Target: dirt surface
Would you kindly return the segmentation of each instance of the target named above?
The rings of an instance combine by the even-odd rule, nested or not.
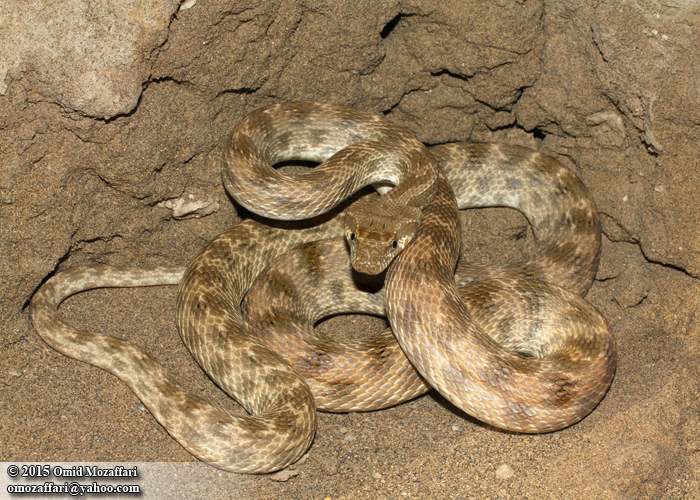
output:
[[[289,100],[333,101],[380,113],[410,128],[427,144],[464,140],[494,140],[530,145],[558,158],[586,182],[603,216],[603,253],[600,271],[588,299],[607,317],[618,339],[619,363],[613,386],[599,407],[581,423],[557,433],[533,436],[503,433],[474,421],[434,394],[386,411],[358,414],[321,414],[314,446],[286,482],[228,474],[200,464],[165,470],[164,483],[180,487],[183,497],[353,499],[442,498],[552,498],[653,499],[700,498],[700,261],[698,145],[700,141],[700,8],[697,1],[400,1],[370,2],[310,0],[63,2],[9,0],[0,7],[0,283],[0,460],[16,463],[59,461],[138,463],[195,461],[151,416],[125,385],[109,373],[58,354],[39,338],[29,323],[27,305],[40,284],[58,271],[90,262],[123,265],[185,264],[206,241],[239,219],[221,184],[218,159],[225,133],[246,114],[263,105]],[[174,321],[174,287],[93,291],[68,300],[61,310],[71,323],[128,339],[148,350],[192,390],[232,406],[199,369],[179,341]],[[481,262],[517,258],[531,247],[524,217],[505,209],[485,209],[466,214],[467,254]],[[180,220],[161,202],[191,201],[213,214]],[[338,318],[325,326],[340,332],[367,329],[374,320]]]

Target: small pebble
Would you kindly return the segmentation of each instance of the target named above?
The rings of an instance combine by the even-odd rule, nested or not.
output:
[[[461,427],[460,426],[455,424],[456,425],[452,425],[451,429],[454,431],[460,431],[461,429]]]
[[[268,476],[272,481],[281,482],[285,482],[295,476],[299,475],[299,471],[291,470],[283,470]]]
[[[380,473],[375,471],[374,473],[373,471],[372,477],[376,479],[382,479],[383,477],[384,476]]]
[[[180,7],[180,11],[189,9],[193,7],[197,2],[197,0],[186,0]]]
[[[513,477],[514,473],[513,469],[508,465],[504,464],[503,463],[496,471],[496,477],[500,479],[507,479]]]
[[[344,438],[345,441],[347,442],[351,442],[355,440],[356,438],[353,433],[348,433]]]
[[[339,464],[338,460],[332,457],[327,457],[320,461],[321,468],[326,474],[330,476],[334,475],[338,472],[339,468]]]
[[[310,452],[308,453],[307,453],[300,459],[294,464],[295,467],[304,464],[307,460],[309,456]]]

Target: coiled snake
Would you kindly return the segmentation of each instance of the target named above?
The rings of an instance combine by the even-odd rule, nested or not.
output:
[[[49,279],[33,297],[30,310],[35,328],[50,346],[68,356],[106,369],[127,383],[169,433],[198,458],[222,469],[250,473],[275,471],[296,461],[310,445],[315,429],[315,410],[343,411],[382,408],[425,392],[426,381],[462,410],[494,426],[522,432],[548,432],[573,424],[592,411],[606,392],[615,370],[615,342],[603,317],[582,299],[597,272],[600,243],[599,219],[591,198],[576,177],[554,160],[525,148],[485,144],[453,144],[426,149],[410,133],[382,118],[341,106],[311,103],[290,103],[270,107],[251,115],[235,128],[224,150],[224,182],[229,193],[246,208],[266,217],[309,220],[298,223],[243,221],[210,242],[185,270],[174,268],[129,269],[92,265],[65,271]],[[77,330],[58,318],[57,306],[69,295],[95,287],[141,286],[179,283],[177,323],[183,341],[207,374],[251,415],[236,415],[188,392],[142,349],[110,336]],[[453,186],[461,206],[509,206],[521,210],[531,223],[536,240],[536,254],[525,263],[497,266],[460,265],[455,276],[460,237]],[[389,334],[343,345],[303,332],[301,343],[275,331],[282,316],[309,326],[321,316],[358,309],[378,315],[384,306],[401,349]],[[354,290],[342,236],[346,236],[355,270],[376,274],[387,268],[383,296]],[[379,187],[384,196],[363,198],[351,205],[344,216],[322,215],[368,184]],[[304,174],[291,176],[270,167],[276,163],[297,159],[324,162]],[[273,291],[270,310],[249,299],[240,306],[257,276],[262,275],[250,295]],[[299,311],[302,298],[321,303],[321,311]]]

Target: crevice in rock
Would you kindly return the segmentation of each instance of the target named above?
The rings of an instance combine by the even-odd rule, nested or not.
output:
[[[57,259],[56,263],[52,269],[38,284],[32,291],[27,300],[23,303],[22,307],[22,311],[27,311],[32,299],[38,290],[50,279],[57,274],[60,266],[69,259],[73,251],[72,244],[65,253]]]
[[[612,276],[601,278],[595,278],[595,281],[599,283],[602,283],[618,279],[620,276],[618,275],[614,275],[616,276]]]
[[[500,126],[489,126],[488,124],[484,123],[488,130],[492,132],[496,132],[510,130],[519,130],[525,133],[530,135],[539,143],[545,139],[547,132],[537,127],[533,129],[527,129],[516,121],[515,122],[507,124]],[[495,111],[504,111],[509,112],[512,110],[498,110],[493,108],[489,108]]]
[[[386,117],[392,113],[400,104],[404,96],[403,96],[399,99],[393,104],[389,107],[379,112],[381,116]]]
[[[600,44],[597,36],[593,27],[590,27],[589,29],[591,37],[591,41],[593,45],[603,62],[610,63],[604,52]]]
[[[513,98],[508,103],[498,106],[483,100],[470,93],[476,102],[490,109],[495,112],[504,111],[511,112],[519,102],[525,91],[531,86],[527,85],[515,89]],[[533,133],[532,132],[516,122],[507,125],[503,127],[489,128],[492,130],[496,130],[505,128],[516,127],[529,133]],[[462,80],[467,81],[471,77],[463,77]],[[534,130],[539,130],[539,128],[535,128]]]
[[[71,243],[70,248],[66,255],[66,258],[74,256],[82,252],[90,254],[93,256],[90,260],[97,264],[104,263],[104,258],[111,255],[116,255],[118,251],[109,249],[103,250],[101,249],[96,251],[89,248],[92,243],[110,243],[116,240],[124,240],[123,234],[118,233],[107,235],[108,236],[96,236],[91,238],[81,239],[75,241]],[[64,258],[61,262],[65,262]],[[55,275],[55,270],[53,271]]]
[[[259,90],[262,84],[255,87],[244,87],[229,89],[225,89],[220,91],[216,93],[212,99],[212,101],[217,99],[224,95],[230,94],[237,95],[245,95],[252,94]]]
[[[86,168],[84,171],[85,174],[91,176],[99,181],[111,190],[123,195],[131,197],[131,194],[122,189],[119,189],[115,184],[105,177],[101,175],[99,170],[95,168]]]
[[[532,134],[535,139],[539,141],[544,141],[546,137],[546,132],[542,129],[538,127],[536,127],[531,131],[527,131]]]
[[[637,244],[640,250],[642,256],[648,263],[658,265],[662,267],[678,271],[691,278],[696,280],[700,279],[700,277],[696,276],[689,272],[685,269],[677,265],[653,259],[646,254],[642,245],[640,241]]]
[[[647,263],[656,265],[678,271],[691,278],[696,279],[700,279],[700,277],[693,274],[680,266],[651,258],[645,252],[641,240],[629,231],[611,215],[605,212],[599,211],[600,215],[608,220],[618,228],[621,234],[617,235],[610,234],[610,231],[602,231],[603,235],[612,243],[625,243],[634,245],[638,247],[641,255]]]
[[[413,88],[406,90],[396,102],[389,107],[379,112],[383,117],[387,117],[389,115],[398,107],[399,107],[404,98],[414,92],[423,92],[427,89],[423,88]]]
[[[443,68],[436,71],[430,72],[431,76],[443,76],[443,75],[463,81],[469,81],[475,74],[487,74],[500,67],[513,64],[513,61],[503,61],[501,63],[489,66],[485,69],[477,71],[472,74],[468,75],[463,74],[452,71],[447,68]],[[520,97],[525,89],[529,87],[529,85],[517,89],[518,91],[518,97],[514,100],[517,101]]]
[[[72,247],[78,247],[78,250],[82,250],[83,248],[81,245],[89,244],[97,242],[109,242],[117,238],[122,239],[123,237],[121,234],[117,233],[109,236],[99,236],[87,239],[79,240],[72,245]]]
[[[143,98],[143,95],[147,87],[145,82],[141,91],[132,109],[124,113],[114,115],[114,116],[102,118],[98,117],[88,117],[102,122],[105,124],[109,124],[121,118],[127,118],[133,116],[138,110]],[[85,140],[82,137],[81,140]]]
[[[472,76],[463,75],[453,72],[445,68],[437,71],[431,72],[431,76],[438,77],[443,75],[463,81],[468,81]]]
[[[610,231],[603,231],[603,234],[612,242],[624,242],[632,244],[639,244],[639,238],[627,229],[613,216],[600,210],[599,213],[604,220],[616,228],[618,234],[614,234]]]
[[[638,301],[632,304],[626,305],[621,304],[617,299],[617,298],[613,296],[612,300],[616,305],[622,309],[629,309],[637,307],[644,303],[648,296],[648,290]]]
[[[390,20],[383,28],[380,33],[380,37],[383,39],[387,39],[395,30],[398,27],[402,20],[412,17],[415,14],[406,14],[400,12]]]
[[[171,76],[164,76],[162,77],[158,77],[147,80],[144,84],[144,90],[151,84],[156,83],[154,84],[165,83],[174,83],[177,85],[193,85],[192,81],[186,80],[180,80],[175,78]]]

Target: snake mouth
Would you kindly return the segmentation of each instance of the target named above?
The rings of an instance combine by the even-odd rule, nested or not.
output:
[[[359,261],[351,260],[351,264],[354,270],[359,273],[369,275],[375,276],[380,274],[386,270],[386,266],[382,265],[384,263],[378,262]]]

